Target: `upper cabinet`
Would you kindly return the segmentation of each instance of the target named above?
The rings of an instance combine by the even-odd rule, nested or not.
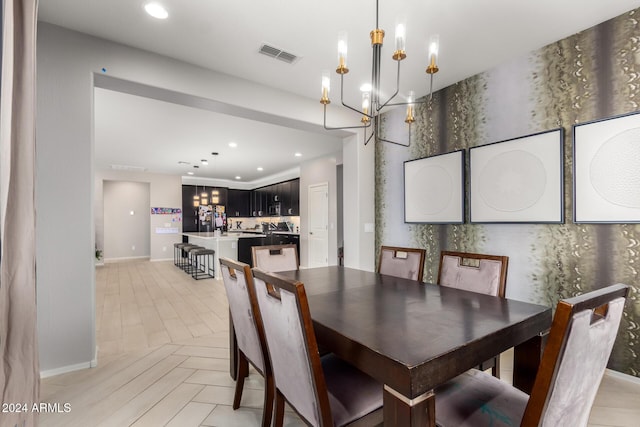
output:
[[[190,228],[197,228],[197,208],[193,207],[194,196],[207,197],[207,203],[211,205],[223,205],[226,209],[227,217],[255,217],[278,216],[299,216],[299,199],[300,183],[299,178],[252,190],[227,189],[222,187],[214,187],[187,185],[183,185],[183,231],[198,231]]]
[[[299,179],[294,180],[288,181],[278,184],[277,183],[280,202],[280,216],[299,216]]]
[[[182,188],[182,200],[183,228],[183,232],[198,232],[197,213],[197,209],[194,205],[194,196],[197,195],[195,186],[183,185]]]
[[[243,190],[229,189],[227,193],[228,197],[228,203],[226,208],[228,217],[247,217],[252,216],[251,207],[252,191],[248,190]]]
[[[258,189],[253,191],[262,191],[266,200],[265,205],[266,215],[271,216],[299,216],[299,179],[294,179]]]

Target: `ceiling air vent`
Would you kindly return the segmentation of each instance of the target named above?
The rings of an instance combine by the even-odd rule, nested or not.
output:
[[[124,171],[141,172],[145,172],[146,168],[138,166],[122,165],[111,164],[111,168],[114,170]]]
[[[270,57],[280,60],[287,63],[292,64],[300,58],[298,56],[280,49],[267,44],[262,44],[259,49],[259,53],[263,54]]]

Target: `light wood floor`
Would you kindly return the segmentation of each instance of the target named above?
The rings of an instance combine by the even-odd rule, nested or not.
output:
[[[263,390],[263,379],[253,371],[246,383],[240,410],[232,411],[234,384],[229,375],[227,303],[222,282],[210,279],[195,281],[168,262],[135,261],[110,264],[97,268],[97,336],[99,348],[98,367],[42,379],[41,400],[49,403],[70,404],[70,412],[41,414],[40,425],[45,427],[66,426],[173,426],[178,427],[201,426],[256,426],[260,425]],[[619,426],[638,427],[640,418],[640,384],[606,374],[591,413],[589,426]],[[510,382],[512,370],[512,355],[508,351],[502,358],[503,378]],[[289,410],[285,419],[285,426],[301,426],[305,425]]]

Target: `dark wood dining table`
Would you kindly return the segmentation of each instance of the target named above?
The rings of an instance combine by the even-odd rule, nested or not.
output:
[[[277,273],[304,283],[317,339],[320,346],[352,364],[384,384],[384,426],[426,426],[435,425],[433,390],[450,379],[510,348],[515,347],[513,384],[528,393],[531,389],[540,359],[546,333],[551,325],[551,308],[524,302],[496,297],[338,266],[330,266]],[[235,352],[232,348],[232,366]]]

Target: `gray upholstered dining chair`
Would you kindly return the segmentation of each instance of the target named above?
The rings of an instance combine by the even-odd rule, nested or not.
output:
[[[285,244],[283,245],[252,246],[252,260],[253,266],[269,272],[279,272],[299,269],[299,260],[296,244]]]
[[[502,256],[450,251],[441,251],[438,275],[438,285],[471,291],[504,298],[505,294],[508,263],[508,256]],[[500,378],[500,354],[479,366],[481,370],[492,368],[492,373],[495,377]]]
[[[306,295],[304,285],[281,276],[253,268],[255,292],[262,318],[276,389],[274,427],[283,426],[284,407],[285,399],[307,424],[315,426],[375,425],[382,423],[383,386],[375,380],[332,354],[320,357]]]
[[[590,410],[606,367],[618,330],[629,287],[625,285],[618,284],[579,296],[559,301],[549,335],[530,396],[512,386],[481,371],[475,370],[468,371],[435,390],[435,413],[437,425],[444,427],[499,427],[520,425],[525,427],[542,426],[563,426],[582,427],[587,426]]]
[[[419,281],[423,281],[423,275],[424,263],[426,251],[422,249],[385,246],[381,246],[378,267],[378,273],[397,277],[406,278]]]
[[[254,292],[253,279],[250,268],[247,264],[237,262],[227,258],[220,258],[221,271],[226,292],[237,341],[238,355],[235,392],[232,409],[239,409],[245,378],[248,374],[249,362],[265,379],[265,385],[264,404],[262,422],[262,427],[269,427],[272,417],[275,389],[264,336],[264,332]]]
[[[438,284],[445,286],[481,293],[494,296],[504,297],[506,283],[508,264],[508,257],[473,253],[446,251],[441,251],[438,276]]]

